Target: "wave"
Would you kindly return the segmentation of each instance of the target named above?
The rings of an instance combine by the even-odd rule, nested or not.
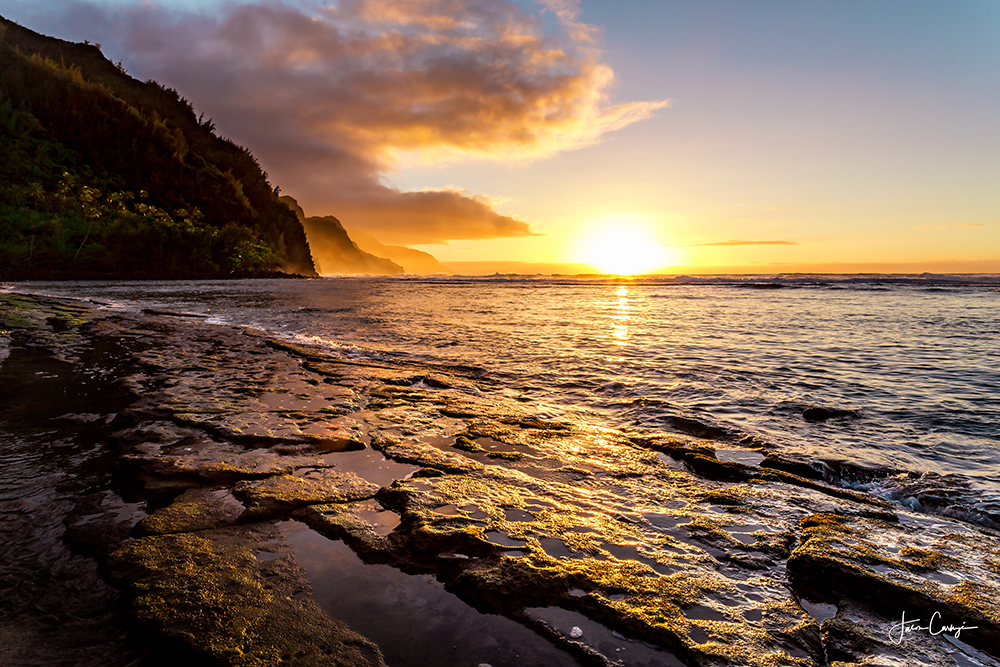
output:
[[[832,288],[848,286],[878,288],[897,286],[1000,286],[1000,274],[983,273],[971,274],[939,274],[926,272],[919,274],[892,274],[888,273],[852,274],[783,274],[653,275],[623,276],[590,274],[571,275],[521,274],[465,275],[439,275],[427,276],[409,274],[379,277],[385,280],[400,282],[458,284],[504,283],[509,284],[523,283],[536,284],[619,284],[625,282],[631,285],[708,285],[731,286],[758,289],[778,289],[784,287],[805,287]],[[363,279],[371,281],[372,276],[339,276],[339,280]]]
[[[1000,531],[1000,498],[991,490],[976,484],[974,480],[958,474],[951,474],[903,472],[862,483],[850,485],[884,499],[894,501],[913,511],[952,518]]]

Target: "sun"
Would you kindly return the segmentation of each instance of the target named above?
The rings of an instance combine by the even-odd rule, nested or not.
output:
[[[650,273],[672,264],[674,259],[672,252],[655,241],[645,229],[634,224],[626,223],[607,223],[591,235],[581,240],[580,257],[583,262],[592,266],[602,273],[612,275],[632,275]]]

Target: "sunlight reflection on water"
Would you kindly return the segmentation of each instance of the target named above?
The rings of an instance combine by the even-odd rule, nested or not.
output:
[[[617,289],[617,305],[615,313],[612,315],[613,327],[613,345],[620,347],[625,347],[628,343],[629,334],[630,306],[628,296],[628,289],[624,284]]]
[[[1000,336],[1000,296],[994,283],[929,285],[915,279],[742,280],[701,284],[677,284],[668,280],[480,279],[400,280],[377,278],[159,283],[48,283],[22,286],[51,294],[82,295],[136,309],[145,306],[212,314],[219,321],[262,328],[284,336],[328,342],[345,354],[386,359],[415,356],[491,377],[499,390],[545,409],[600,424],[650,431],[710,428],[712,433],[749,434],[777,446],[811,455],[913,470],[964,474],[1000,487],[1000,406],[994,396],[1000,381],[995,342]],[[836,417],[815,421],[802,419],[808,406],[828,407]]]

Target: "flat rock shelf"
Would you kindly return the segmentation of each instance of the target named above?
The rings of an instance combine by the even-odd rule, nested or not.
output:
[[[0,295],[0,559],[0,664],[7,665],[304,665],[580,665],[584,666],[721,665],[1000,665],[1000,538],[987,528],[923,514],[826,481],[810,469],[751,442],[746,448],[667,433],[633,433],[540,416],[467,369],[359,360],[335,349],[297,344],[254,331],[161,312],[126,315],[96,309],[89,303],[7,293]]]

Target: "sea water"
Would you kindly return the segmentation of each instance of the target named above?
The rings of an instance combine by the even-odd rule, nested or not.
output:
[[[811,463],[835,483],[861,488],[917,509],[946,514],[994,527],[1000,524],[1000,276],[924,276],[750,276],[603,278],[587,277],[341,277],[295,280],[21,283],[4,289],[91,299],[104,309],[133,311],[151,307],[201,315],[212,323],[260,329],[280,338],[327,345],[347,356],[423,361],[473,375],[482,388],[531,405],[543,417],[584,421],[640,434],[673,433],[781,453]]]

